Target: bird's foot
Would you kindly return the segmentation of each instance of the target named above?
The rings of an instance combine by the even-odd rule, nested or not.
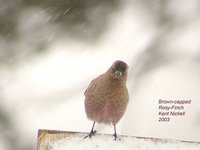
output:
[[[113,136],[114,136],[114,140],[117,141],[117,140],[120,141],[122,140],[117,136],[116,132]]]
[[[97,131],[95,130],[93,131],[92,129],[91,131],[88,135],[84,137],[84,139],[89,137],[90,139],[93,135],[94,137]]]

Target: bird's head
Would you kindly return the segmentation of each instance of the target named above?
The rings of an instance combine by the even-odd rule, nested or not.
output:
[[[110,69],[111,69],[112,75],[115,79],[121,80],[122,79],[126,79],[127,77],[127,75],[128,65],[124,62],[120,60],[116,60],[118,61],[115,61],[112,65]]]

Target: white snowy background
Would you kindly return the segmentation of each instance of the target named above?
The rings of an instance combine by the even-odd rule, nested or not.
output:
[[[19,34],[19,38],[12,43],[8,41],[1,34],[0,41],[0,54],[1,52],[0,78],[0,149],[5,150],[10,150],[14,148],[23,150],[28,149],[32,150],[36,149],[37,135],[38,129],[48,129],[87,132],[91,129],[92,122],[87,119],[84,109],[84,92],[91,80],[107,70],[114,61],[119,59],[125,61],[129,66],[129,76],[127,85],[129,90],[130,98],[130,102],[127,110],[124,116],[117,126],[118,134],[147,137],[165,138],[183,140],[196,141],[200,141],[200,40],[200,4],[198,0],[170,0],[167,2],[161,2],[157,0],[150,2],[144,0],[140,2],[126,0],[120,2],[119,8],[106,14],[107,22],[104,31],[96,41],[87,41],[82,37],[78,39],[72,38],[67,33],[59,37],[57,33],[62,31],[50,22],[51,18],[56,16],[50,16],[47,11],[39,7],[29,7],[18,14],[17,24],[16,29]],[[183,117],[173,117],[169,123],[162,123],[158,122],[158,100],[161,99],[191,99],[192,103],[185,106],[186,115]],[[93,23],[97,22],[96,27],[104,19],[97,15],[103,11],[102,6],[98,9],[94,9],[86,15]],[[42,47],[45,51],[38,54],[29,53],[37,43],[45,39],[48,46]],[[97,125],[96,128],[99,132],[113,134],[113,126]],[[17,57],[12,56],[13,51],[4,56],[8,48],[17,48]],[[15,143],[13,147],[10,143]]]

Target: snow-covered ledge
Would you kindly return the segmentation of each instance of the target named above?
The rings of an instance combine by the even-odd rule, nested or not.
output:
[[[71,132],[66,131],[46,130],[39,130],[38,133],[38,139],[37,144],[38,150],[69,150],[67,149],[74,150],[91,150],[95,149],[104,150],[109,149],[120,150],[124,149],[127,150],[200,150],[200,142],[184,141],[166,139],[152,138],[142,137],[138,137],[119,135],[120,140],[115,141],[113,136],[112,135],[104,134],[99,134],[97,133],[94,137],[90,138],[83,138],[89,133]]]

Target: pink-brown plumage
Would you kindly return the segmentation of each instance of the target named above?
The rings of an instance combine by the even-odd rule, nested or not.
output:
[[[95,122],[114,125],[115,133],[114,135],[116,140],[117,137],[115,124],[116,125],[122,117],[126,109],[128,102],[129,97],[128,95],[128,91],[126,86],[127,76],[128,65],[125,62],[121,61],[115,61],[111,67],[103,74],[94,79],[89,85],[86,91],[85,92],[85,109],[88,119],[94,121],[93,127],[89,135],[90,138],[95,132],[93,130]]]

